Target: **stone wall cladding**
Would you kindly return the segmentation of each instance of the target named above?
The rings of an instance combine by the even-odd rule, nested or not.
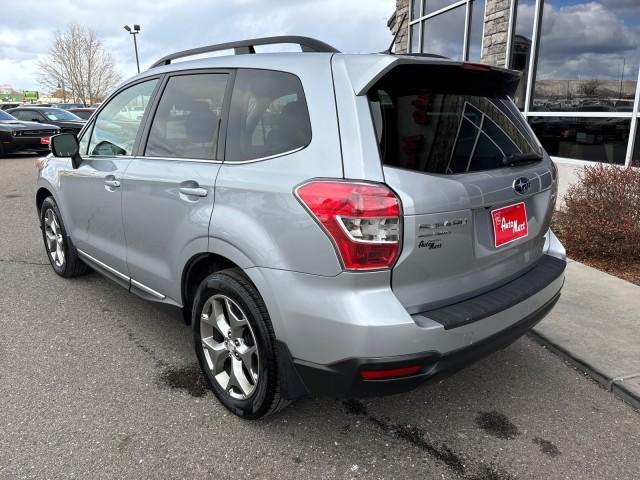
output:
[[[504,67],[506,63],[506,48],[508,33],[510,13],[510,8],[512,0],[486,0],[484,23],[484,30],[482,58],[481,62]],[[395,43],[395,52],[400,53],[404,53],[408,52],[408,29],[410,5],[411,0],[396,0],[396,11],[389,21],[388,25],[394,35],[402,16],[406,13],[407,17],[400,27],[401,31]],[[456,0],[451,0],[452,4]]]
[[[506,49],[508,33],[510,13],[511,0],[486,0],[482,57],[482,62],[489,64],[503,67],[506,66]]]
[[[388,25],[394,35],[399,27],[402,30],[396,39],[394,51],[397,53],[408,53],[408,36],[409,14],[410,16],[409,10],[410,0],[396,0],[396,10],[395,14],[391,19]],[[407,17],[402,24],[399,26],[399,22],[406,13]]]

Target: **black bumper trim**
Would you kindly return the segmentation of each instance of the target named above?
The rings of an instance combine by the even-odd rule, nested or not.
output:
[[[308,393],[313,396],[327,396],[353,398],[379,396],[405,392],[413,389],[426,382],[436,381],[447,377],[493,352],[507,347],[543,319],[556,303],[560,296],[559,292],[535,312],[509,327],[475,344],[442,355],[434,351],[402,356],[379,358],[353,358],[326,365],[321,365],[296,359],[293,360],[293,364]],[[362,380],[359,375],[360,369],[364,366],[376,368],[393,368],[418,364],[424,365],[424,371],[418,375],[392,380]]]
[[[432,320],[443,325],[446,330],[455,328],[475,322],[494,315],[514,306],[539,292],[553,282],[563,273],[566,266],[566,261],[544,254],[537,263],[527,272],[506,284],[481,295],[447,306],[427,311],[421,312],[413,318],[420,327],[422,317]]]

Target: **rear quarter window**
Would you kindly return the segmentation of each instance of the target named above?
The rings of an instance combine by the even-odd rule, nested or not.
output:
[[[284,154],[307,146],[311,140],[311,128],[308,110],[301,82],[297,76],[285,72],[251,69],[242,69],[237,72],[232,96],[226,144],[225,161],[242,161],[259,159]]]

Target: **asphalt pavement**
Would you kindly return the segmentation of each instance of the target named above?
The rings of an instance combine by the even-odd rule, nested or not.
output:
[[[246,422],[229,414],[206,389],[193,352],[191,329],[183,324],[178,310],[143,301],[95,273],[71,280],[59,279],[47,264],[34,207],[34,157],[0,158],[0,478],[257,478],[302,479],[339,478],[504,480],[509,479],[637,479],[640,468],[640,414],[528,337],[442,382],[396,396],[355,402],[329,398],[298,401],[277,415],[258,422]]]

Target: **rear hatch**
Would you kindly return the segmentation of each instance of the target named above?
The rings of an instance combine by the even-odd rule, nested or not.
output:
[[[403,250],[392,271],[392,287],[397,297],[412,314],[460,301],[499,287],[528,271],[540,259],[556,196],[556,173],[555,168],[510,98],[519,78],[510,72],[451,62],[447,64],[403,64],[391,69],[366,91],[377,136],[385,181],[400,196],[403,207]]]

